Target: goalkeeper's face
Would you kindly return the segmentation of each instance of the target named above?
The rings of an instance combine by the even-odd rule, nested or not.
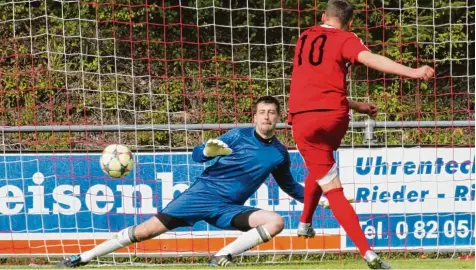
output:
[[[254,120],[257,131],[260,135],[270,136],[274,135],[274,131],[279,118],[279,114],[277,111],[276,105],[272,103],[258,103],[256,113],[254,117]]]

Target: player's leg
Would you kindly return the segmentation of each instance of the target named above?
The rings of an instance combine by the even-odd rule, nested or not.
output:
[[[60,262],[57,266],[64,267],[74,267],[84,265],[93,259],[110,253],[134,243],[147,240],[173,229],[179,227],[192,225],[196,221],[201,220],[203,215],[207,208],[202,202],[211,203],[211,200],[203,200],[203,197],[197,195],[190,189],[185,192],[171,202],[160,212],[146,221],[136,226],[128,227],[117,233],[114,237],[79,255],[75,255]]]
[[[317,183],[316,179],[316,175],[312,174],[309,171],[304,183],[304,207],[300,219],[300,221],[297,232],[298,236],[310,237],[314,237],[315,235],[314,229],[312,227],[312,218],[315,211],[319,203],[320,199],[322,195],[322,190]],[[299,134],[294,134],[295,132],[299,133],[301,128],[296,128],[295,129],[293,125],[292,133],[292,137],[299,136]],[[296,144],[297,148],[299,152],[299,145]],[[303,146],[306,148],[306,145]]]
[[[149,239],[161,234],[169,230],[157,215],[136,226],[132,226],[124,229],[117,233],[114,237],[79,255],[70,256],[56,265],[60,267],[75,267],[85,265],[93,259],[110,253],[134,243]]]
[[[304,191],[304,205],[300,219],[300,222],[297,231],[297,236],[302,236],[306,238],[311,238],[315,236],[315,232],[312,226],[312,218],[315,211],[319,203],[320,199],[322,195],[322,188],[318,185],[317,180],[318,178],[313,174],[309,173],[305,180]]]
[[[307,154],[306,161],[309,171],[316,172],[322,176],[317,180],[329,202],[329,205],[334,215],[349,236],[357,246],[362,256],[365,256],[366,252],[370,250],[370,246],[362,230],[357,216],[353,208],[344,195],[342,186],[338,176],[337,167],[333,154],[333,151],[337,150],[348,129],[348,117],[343,114],[336,114],[327,116],[328,121],[322,123],[316,133],[309,137],[307,141],[314,146],[308,149],[312,154]],[[332,165],[328,167],[322,166],[321,164]],[[325,168],[324,172],[321,171]]]
[[[150,239],[168,231],[169,230],[164,224],[161,220],[164,214],[159,213],[158,215],[152,217],[146,221],[136,226],[132,226],[125,229],[116,234],[113,238],[106,241],[100,244],[92,249],[81,254],[81,262],[88,262],[97,257],[99,257],[110,253],[134,243]]]
[[[281,232],[284,227],[284,222],[282,217],[278,214],[273,212],[262,210],[253,211],[253,210],[236,215],[232,221],[232,226],[244,232],[241,236],[218,252],[216,255],[225,255],[229,254],[233,256],[244,252],[262,243],[269,241],[276,235]]]
[[[337,165],[334,159],[333,153],[329,151],[321,154],[322,158],[333,165],[324,176],[318,182],[322,189],[328,201],[329,206],[339,223],[344,229],[348,235],[358,248],[361,254],[367,262],[370,268],[375,269],[390,269],[389,265],[378,257],[379,256],[372,251],[368,242],[360,225],[358,217],[354,209],[344,194],[341,182],[337,170]],[[331,150],[336,150],[340,145],[341,140],[345,135],[348,125],[346,121],[339,122],[338,118],[334,120],[336,124],[331,124],[328,131],[321,134],[322,138],[331,146]],[[323,166],[319,166],[314,170],[320,170]]]
[[[279,214],[272,212],[244,206],[237,206],[229,207],[224,214],[218,216],[213,220],[207,220],[212,224],[220,228],[227,229],[233,229],[245,232],[234,241],[217,252],[210,260],[210,264],[217,266],[229,266],[233,265],[232,261],[232,257],[257,246],[262,243],[267,242],[282,231],[284,227],[284,220]]]
[[[339,178],[337,174],[337,167],[334,159],[333,152],[338,149],[339,145],[347,130],[349,121],[346,111],[340,112],[313,112],[300,115],[298,119],[294,118],[293,123],[293,132],[294,138],[299,147],[300,152],[304,159],[310,175],[320,176],[316,179],[322,189],[328,200],[331,209],[334,215],[347,234],[357,246],[361,254],[367,261],[371,267],[381,267],[386,266],[370,248],[370,246],[361,228],[358,217],[350,203],[344,195],[342,186]],[[314,126],[314,129],[308,129]]]
[[[320,199],[322,195],[322,191],[321,187],[317,183],[317,179],[315,175],[309,172],[305,180],[304,191],[304,205],[302,213],[300,218],[300,222],[297,231],[297,235],[302,236],[306,238],[311,238],[315,236],[315,232],[312,226],[312,218],[315,211],[319,203]],[[296,146],[299,151],[299,147],[297,144]]]
[[[335,165],[327,175],[327,179],[318,179],[318,182],[328,200],[330,208],[332,211],[335,217],[351,239],[357,246],[362,256],[365,256],[366,252],[370,250],[370,246],[361,228],[358,217],[355,212],[355,211],[344,195],[340,179],[337,175],[337,169]]]
[[[340,179],[337,175],[337,171],[333,172],[330,170],[329,175],[335,176],[329,181],[319,181],[323,191],[327,198],[331,209],[334,215],[349,237],[357,246],[361,254],[367,262],[370,268],[375,269],[390,269],[390,266],[384,261],[374,252],[371,249],[360,225],[358,217],[354,209],[344,195]]]
[[[311,237],[315,237],[315,232],[312,226],[312,218],[319,203],[322,193],[321,187],[317,184],[317,180],[324,176],[332,164],[320,164],[318,165],[323,165],[321,170],[309,171],[305,180],[304,191],[304,205],[297,232],[298,236]],[[292,135],[296,143],[296,147],[303,157],[312,155],[313,146],[313,142],[309,140],[310,138],[315,139],[315,134],[319,132],[321,119],[320,117],[315,117],[313,113],[303,113],[292,116]],[[310,167],[309,161],[313,160],[309,158],[304,160],[308,168]],[[314,168],[318,164],[314,164]]]

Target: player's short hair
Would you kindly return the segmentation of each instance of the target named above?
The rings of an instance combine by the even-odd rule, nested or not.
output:
[[[329,0],[327,7],[325,13],[326,11],[327,16],[338,18],[339,22],[343,25],[345,25],[351,21],[353,17],[353,14],[354,8],[351,3],[350,3],[346,0]]]
[[[269,104],[275,104],[276,108],[278,114],[280,114],[280,106],[279,101],[275,98],[271,96],[262,96],[256,101],[255,106],[255,112],[257,112],[257,110],[258,104],[262,103]]]

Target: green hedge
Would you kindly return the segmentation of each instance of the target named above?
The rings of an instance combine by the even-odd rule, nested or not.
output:
[[[269,94],[278,97],[285,107],[289,91],[292,55],[299,31],[318,23],[325,5],[324,1],[298,1],[287,0],[266,2],[250,0],[248,6],[230,5],[230,1],[199,0],[178,2],[174,1],[157,2],[140,0],[98,1],[63,2],[44,0],[0,5],[1,22],[0,27],[0,75],[1,119],[4,126],[33,125],[80,125],[196,123],[249,123],[252,119],[252,104],[259,96]],[[466,2],[445,0],[439,1],[424,0],[386,1],[382,9],[382,1],[368,0],[366,5],[354,0],[357,10],[353,29],[373,51],[412,66],[427,64],[436,67],[437,79],[427,82],[404,79],[359,67],[353,68],[349,90],[353,97],[374,101],[383,113],[377,120],[395,121],[474,120],[474,9],[466,9]],[[11,149],[40,150],[96,150],[111,142],[120,142],[146,149],[189,148],[224,131],[163,131],[153,132],[89,133],[84,132],[26,133],[5,134],[5,141]],[[383,143],[390,145],[471,145],[474,140],[474,126],[464,128],[433,128],[429,129],[377,130],[376,137]],[[344,138],[344,146],[363,144],[362,130],[355,130]],[[294,146],[289,130],[281,130],[278,135],[287,145]],[[366,120],[361,116],[354,116],[354,121]]]

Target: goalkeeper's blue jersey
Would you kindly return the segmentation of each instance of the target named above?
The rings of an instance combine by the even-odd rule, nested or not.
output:
[[[222,197],[225,201],[236,204],[244,204],[257,190],[272,173],[275,180],[282,190],[298,201],[303,202],[304,198],[304,191],[303,186],[296,182],[292,176],[290,170],[290,160],[288,152],[286,148],[276,137],[266,140],[262,138],[256,133],[254,128],[236,128],[222,135],[219,139],[226,143],[233,151],[229,156],[217,156],[215,162],[210,166],[206,168],[197,181],[204,183],[206,188],[212,190]],[[204,162],[214,159],[204,156],[203,152],[205,143],[194,148],[192,157],[195,162]]]

